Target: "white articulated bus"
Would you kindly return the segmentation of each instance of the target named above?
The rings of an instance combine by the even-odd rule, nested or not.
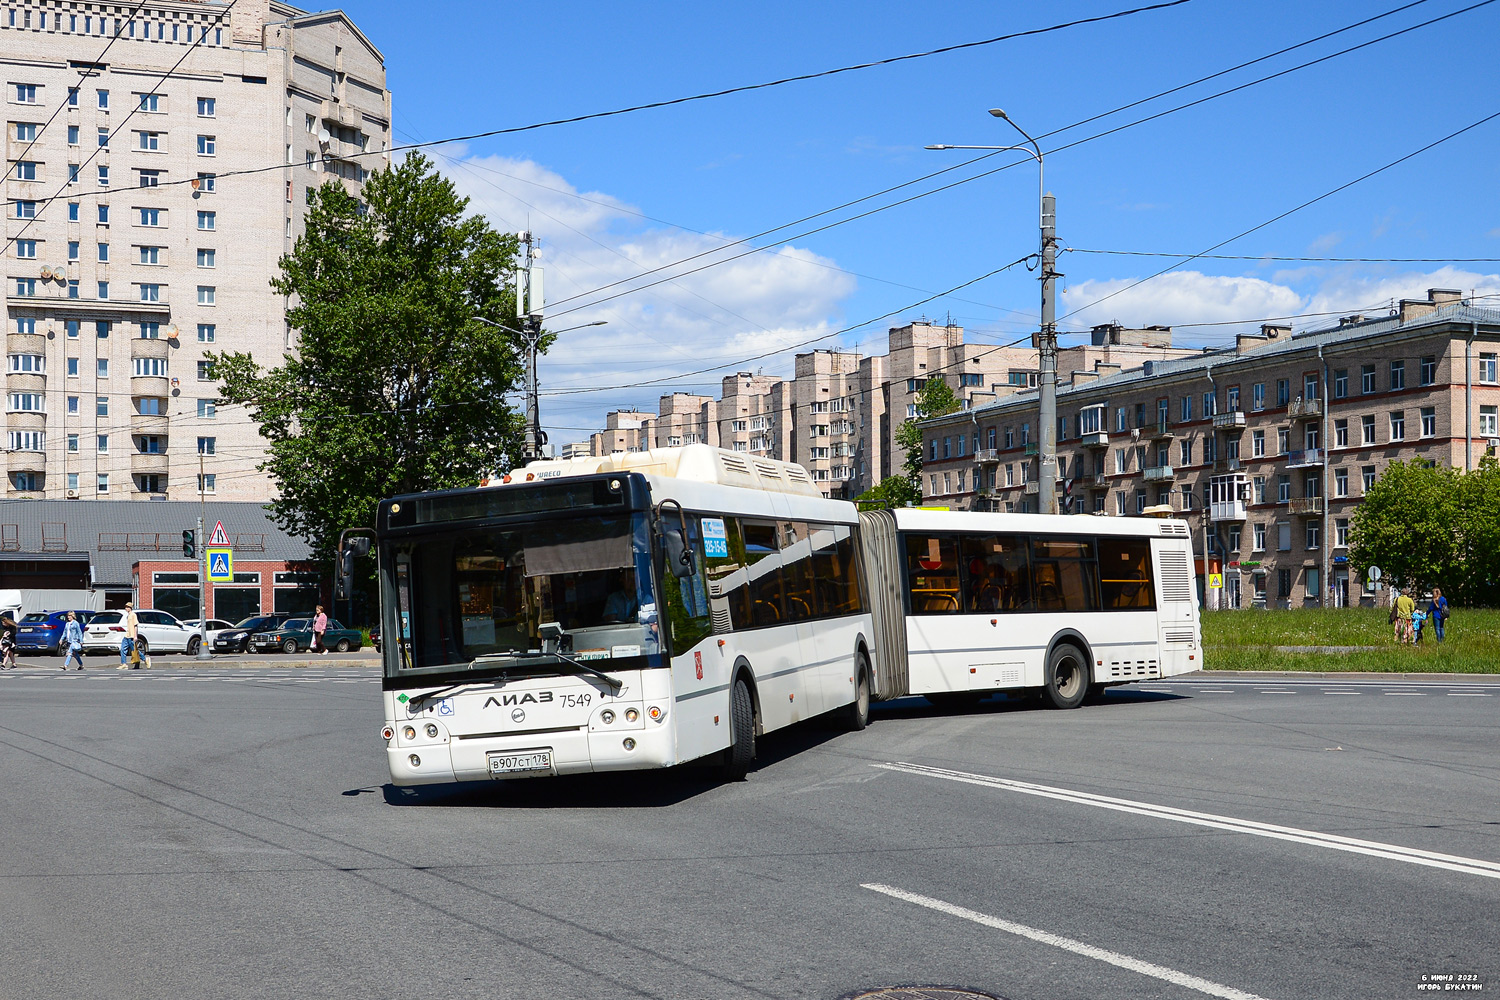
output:
[[[381,503],[376,529],[383,608],[385,730],[390,771],[396,785],[662,767],[719,755],[728,776],[742,776],[753,760],[756,736],[813,716],[838,711],[854,729],[865,726],[871,697],[873,636],[856,547],[858,516],[852,504],[824,499],[802,468],[699,445],[602,458],[533,463],[497,485],[395,498]]]
[[[1201,641],[1189,528],[1182,520],[957,512],[907,508],[863,513],[860,539],[875,626],[876,698],[885,699],[918,693],[937,704],[968,702],[998,690],[1036,690],[1055,708],[1072,708],[1111,685],[1168,676],[1202,668]]]

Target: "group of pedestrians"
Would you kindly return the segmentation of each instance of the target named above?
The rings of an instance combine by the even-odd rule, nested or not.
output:
[[[1389,621],[1393,628],[1393,639],[1398,644],[1421,644],[1424,630],[1431,629],[1438,643],[1444,642],[1446,622],[1450,616],[1450,605],[1440,588],[1433,588],[1432,595],[1425,609],[1419,608],[1416,600],[1407,593],[1394,590]]]

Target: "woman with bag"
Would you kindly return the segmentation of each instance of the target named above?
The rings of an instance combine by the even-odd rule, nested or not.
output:
[[[313,639],[311,648],[324,655],[328,652],[325,641],[325,635],[328,623],[328,619],[322,606],[318,605],[316,609],[316,616],[313,623]]]
[[[69,659],[76,659],[78,670],[83,670],[82,654],[83,646],[83,639],[82,628],[74,612],[69,611],[66,617],[66,623],[62,640],[64,657],[61,669],[67,671]]]
[[[18,627],[15,621],[8,615],[0,616],[0,669],[14,669],[16,665],[16,650],[15,646],[18,633]]]

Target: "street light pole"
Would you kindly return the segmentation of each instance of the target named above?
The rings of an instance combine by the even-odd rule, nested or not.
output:
[[[999,151],[1015,150],[1027,153],[1038,163],[1039,220],[1040,240],[1041,322],[1035,345],[1039,354],[1039,446],[1038,505],[1040,513],[1057,514],[1056,484],[1058,479],[1056,395],[1057,377],[1057,341],[1055,311],[1055,283],[1060,275],[1056,268],[1055,197],[1045,193],[1043,155],[1037,142],[1002,110],[997,108],[989,111],[991,116],[1005,120],[1024,136],[1030,146],[928,145],[927,149],[969,149]]]

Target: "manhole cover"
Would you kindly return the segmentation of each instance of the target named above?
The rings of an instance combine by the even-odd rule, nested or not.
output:
[[[880,987],[846,994],[839,1000],[1005,1000],[1005,998],[992,994],[968,988],[953,986],[923,985]]]

